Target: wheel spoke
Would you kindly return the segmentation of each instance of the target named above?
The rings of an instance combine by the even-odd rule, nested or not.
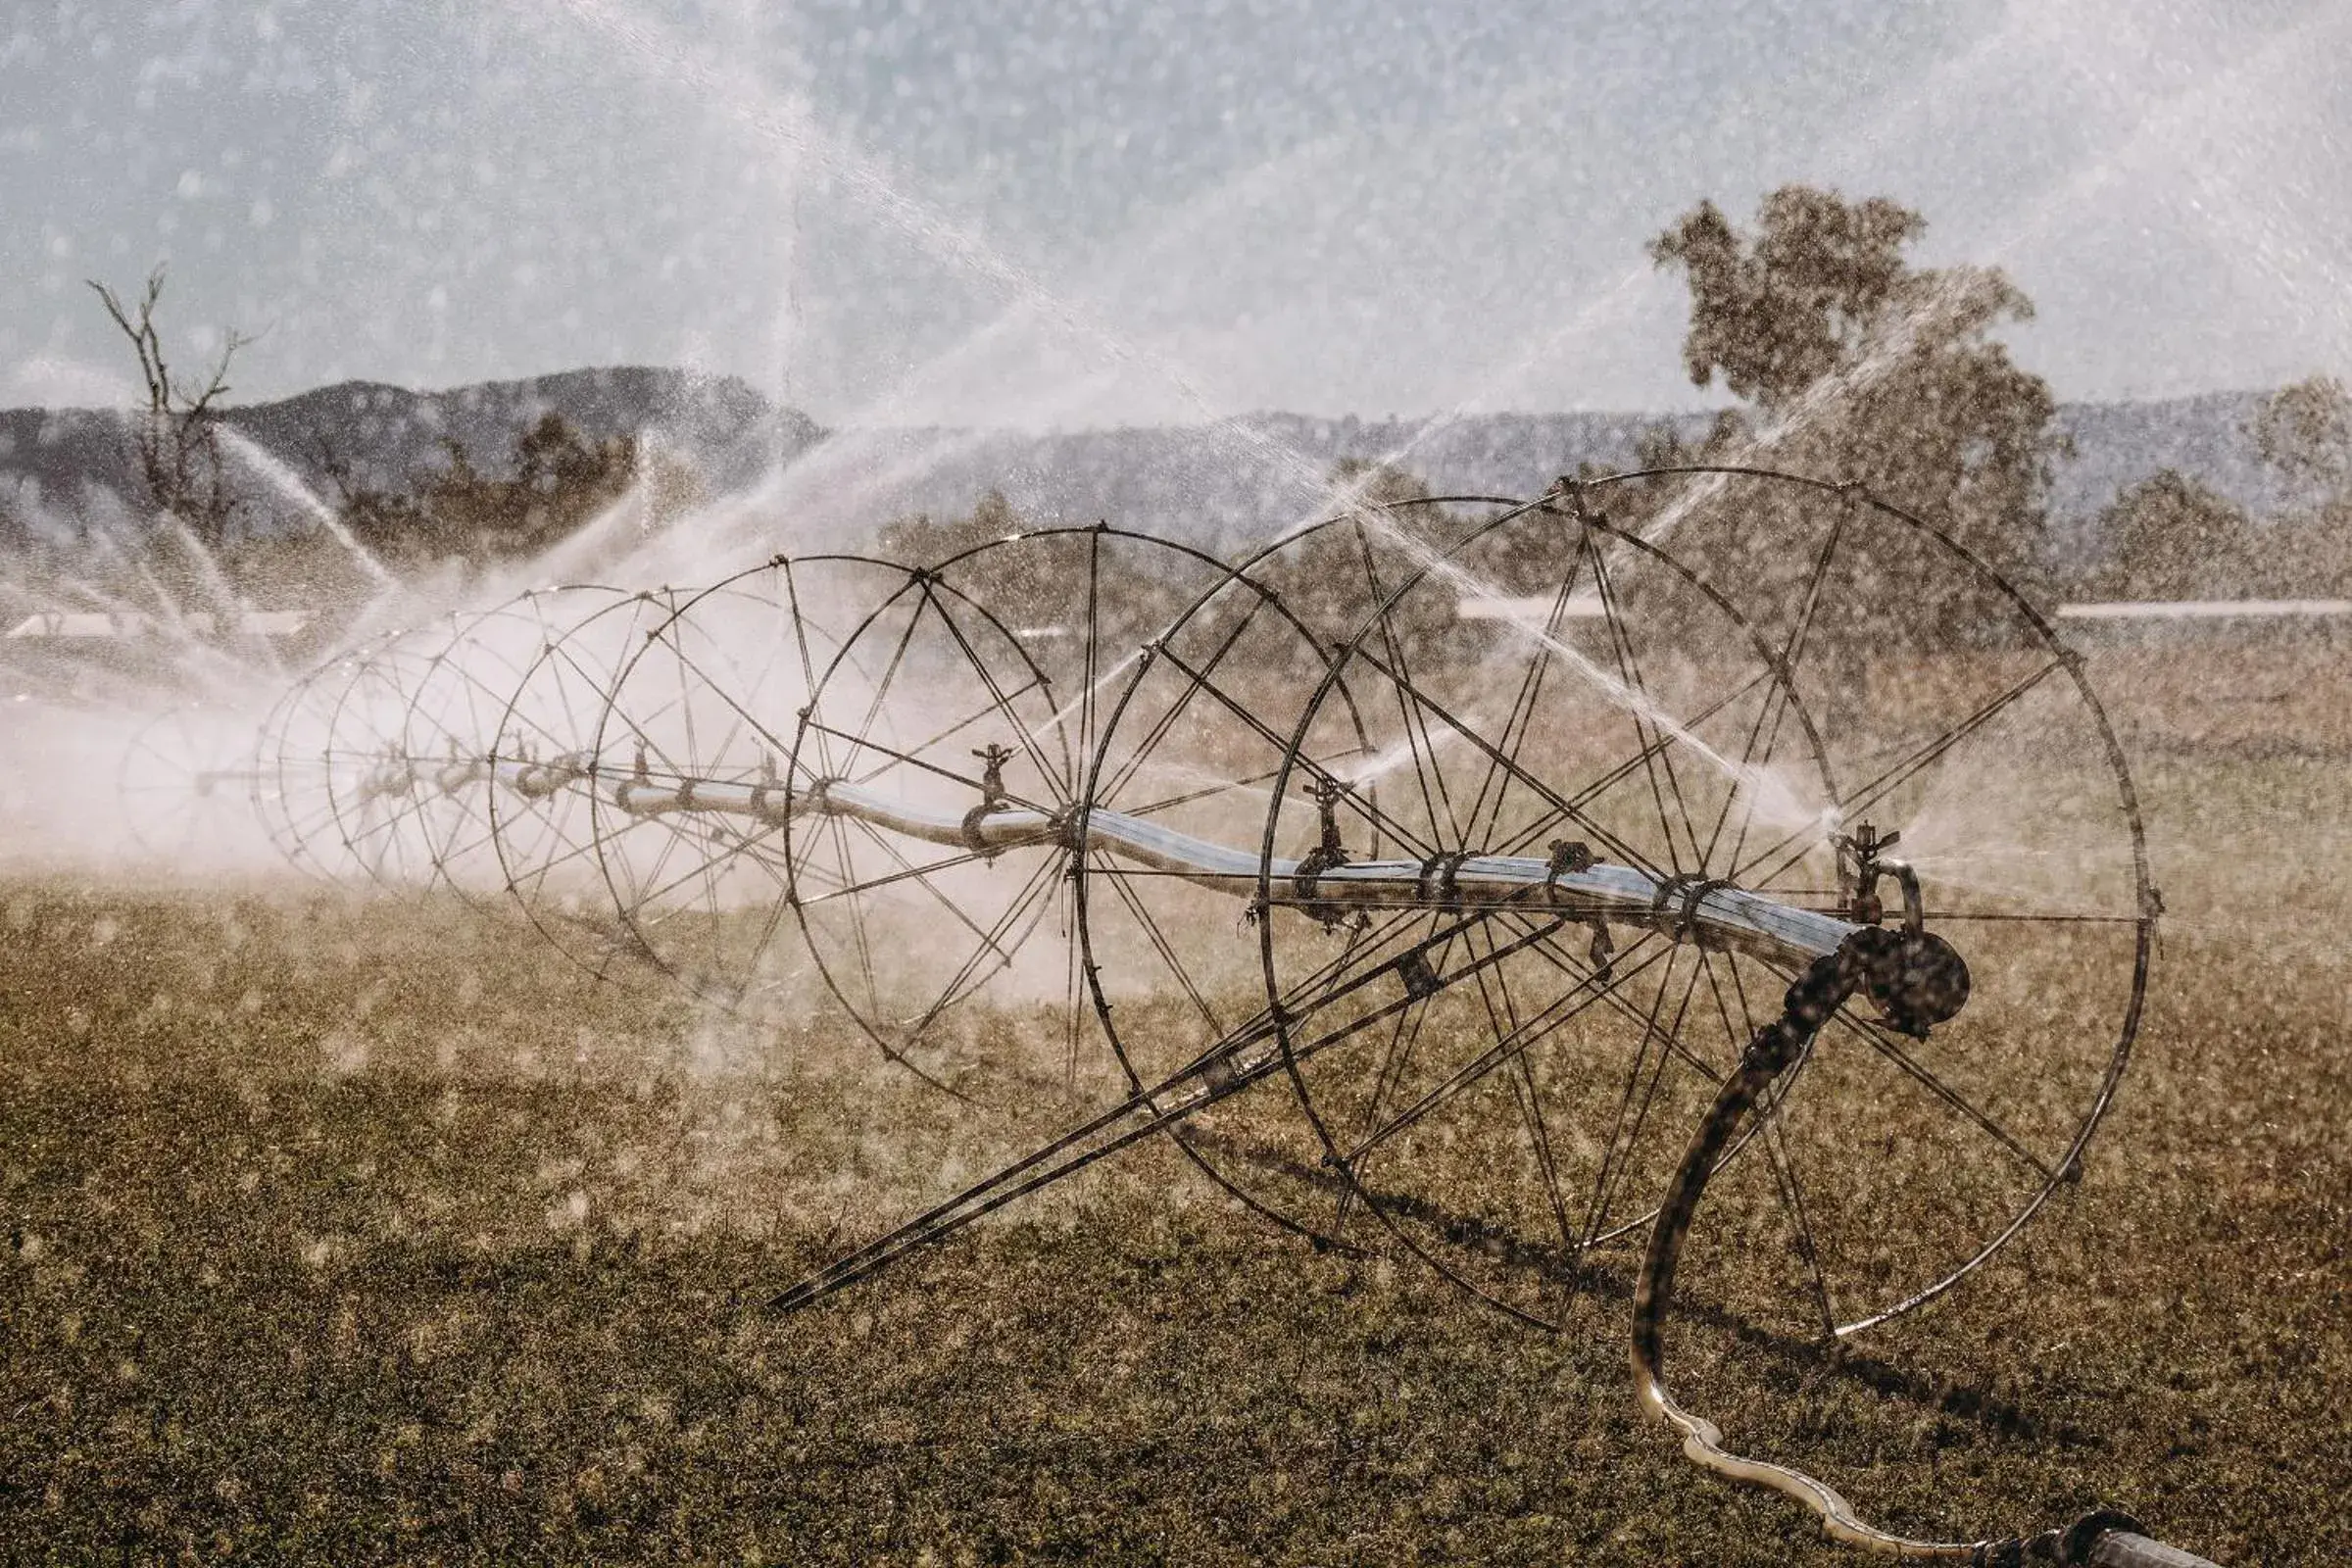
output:
[[[1796,622],[1781,649],[1774,681],[1761,705],[1743,752],[1740,768],[1710,836],[1707,853],[1701,862],[1709,865],[1733,808],[1740,799],[1741,785],[1755,765],[1769,766],[1782,727],[1794,701],[1794,672],[1805,652],[1828,573],[1850,514],[1850,503],[1840,508],[1816,558]],[[1749,789],[1737,835],[1726,860],[1737,867],[1753,823],[1757,791]],[[1762,737],[1762,759],[1756,757],[1759,731],[1764,730],[1769,713],[1769,733]]]
[[[1350,527],[1356,541],[1371,602],[1377,607],[1373,613],[1390,665],[1407,674],[1407,680],[1395,686],[1399,721],[1430,829],[1442,842],[1462,847],[1460,824],[1452,819],[1449,800],[1446,798],[1442,776],[1436,776],[1436,760],[1424,717],[1416,713],[1414,702],[1408,697],[1409,673],[1404,648],[1396,635],[1386,591],[1360,518],[1350,518]],[[1440,810],[1440,802],[1446,806],[1444,814]]]
[[[1274,748],[1288,753],[1290,743],[1272,730],[1246,706],[1197,675],[1179,657],[1163,652],[1162,657],[1196,681],[1196,689],[1207,690],[1212,699]],[[1426,858],[1438,853],[1434,847],[1353,791],[1342,796],[1340,804],[1357,813],[1376,828],[1383,829]],[[1302,758],[1298,760],[1317,779],[1328,778],[1345,784],[1324,763]]]
[[[912,880],[927,893],[956,921],[986,942],[990,937],[958,906],[930,881],[931,868],[915,866],[900,852],[895,843],[862,819],[852,817],[846,820],[894,862],[910,873]]]
[[[963,852],[939,860],[876,875],[855,883],[836,886],[814,897],[800,900],[802,908],[812,908],[837,900],[850,899],[909,880],[965,865],[991,860],[1001,852],[989,850]]]
[[[1123,813],[1132,817],[1145,817],[1216,795],[1232,791],[1258,788],[1262,794],[1262,786],[1274,779],[1283,769],[1279,766],[1245,778],[1214,783],[1196,790],[1137,806],[1120,808]],[[1325,759],[1326,762],[1340,760],[1339,755]]]
[[[1397,1013],[1368,1100],[1357,1116],[1350,1137],[1357,1144],[1375,1127],[1384,1107],[1401,1085],[1430,1010],[1425,997],[1409,997],[1417,1004]],[[1342,1190],[1334,1229],[1344,1229],[1357,1185],[1364,1179],[1369,1153],[1349,1165],[1355,1180]],[[1434,968],[1444,965],[1453,938],[1449,935],[1443,944],[1431,944],[1422,951],[1436,955],[1428,959]]]
[[[1956,1115],[1978,1127],[1991,1140],[2040,1175],[2046,1183],[2056,1183],[2060,1174],[2033,1152],[1999,1122],[1921,1063],[1886,1030],[1870,1020],[1856,1017],[1848,1008],[1841,1007],[1832,1014],[1832,1021],[1866,1044],[1925,1089]],[[1793,972],[1776,964],[1768,965],[1791,981],[1795,978]]]
[[[1181,962],[1161,928],[1151,916],[1121,871],[1098,855],[1096,873],[1107,881],[1130,914],[1143,929],[1149,941],[1205,1025],[1212,1040],[1223,1038],[1227,1033],[1211,1006]]]
[[[1066,779],[1055,771],[1043,747],[1018,714],[996,678],[928,580],[922,584],[923,597],[947,629],[976,676],[988,690],[1054,799],[1056,808],[1068,805],[1071,794]]]
[[[1697,965],[1692,966],[1671,1023],[1661,1033],[1656,1024],[1672,983],[1674,946],[1665,952],[1667,963],[1628,1073],[1627,1085],[1596,1180],[1587,1227],[1587,1246],[1594,1245],[1622,1187],[1665,1071],[1669,1052],[1662,1042],[1679,1039],[1698,978]],[[1662,1044],[1643,1087],[1642,1072],[1650,1037],[1660,1038]]]
[[[2068,666],[2068,660],[2060,658],[2050,662],[1859,788],[1841,807],[1843,814],[1852,818],[1869,809],[1948,752],[1954,746],[2028,694],[2051,674]],[[1785,837],[1732,873],[1744,881],[1746,871],[1796,844],[1811,829],[1800,829]],[[1780,862],[1772,872],[1751,884],[1763,888],[1800,862],[1813,847],[1807,844]]]
[[[1189,677],[1187,686],[1159,716],[1102,793],[1103,798],[1115,798],[1186,711],[1267,602],[1262,594],[1251,599],[1247,609],[1197,671],[1170,652],[1166,638],[1149,647],[1151,654],[1175,665]],[[1251,725],[1274,744],[1279,752],[1283,742],[1261,726]]]
[[[961,785],[982,796],[988,792],[983,781],[916,756],[894,750],[830,727],[810,718],[804,722],[809,731],[834,737],[848,743],[853,752],[869,752],[889,758],[890,762],[862,776],[868,782],[895,765],[912,767]],[[1007,790],[998,798],[1004,804],[1021,807],[1049,815],[1053,814],[1052,808]]]
[[[1619,784],[1642,770],[1645,763],[1674,742],[1674,737],[1663,736],[1618,763],[1569,798],[1567,805],[1580,812]],[[1553,808],[1528,823],[1494,852],[1507,855],[1520,854],[1572,816],[1569,811]],[[1743,697],[1752,689],[1770,679],[1769,671],[1753,674],[1728,693],[1692,715],[1686,727],[1696,727]]]
[[[1511,1090],[1563,1247],[1573,1250],[1577,1246],[1557,1180],[1556,1164],[1527,1049],[1512,1052]],[[1507,972],[1498,965],[1491,972],[1483,971],[1476,977],[1481,1003],[1488,1016],[1490,1028],[1497,1040],[1517,1039],[1522,1031],[1517,1006],[1509,989]],[[1494,927],[1490,923],[1484,931],[1491,954],[1494,947]],[[1466,936],[1474,947],[1479,933],[1475,929]],[[1498,1015],[1494,1002],[1498,995],[1502,1005]]]
[[[1501,746],[1515,758],[1532,725],[1554,645],[1561,635],[1566,607],[1572,597],[1574,585],[1591,540],[1586,534],[1553,595],[1545,622],[1546,636],[1534,639],[1527,665],[1504,725]],[[1498,829],[1510,778],[1491,759],[1470,810],[1470,821],[1476,827],[1483,810],[1486,819],[1477,839],[1481,844],[1491,843]]]
[[[1620,681],[1630,687],[1634,700],[1620,705],[1634,725],[1637,746],[1645,760],[1643,764],[1665,846],[1668,869],[1678,874],[1684,869],[1675,842],[1672,817],[1657,774],[1660,763],[1671,766],[1666,746],[1650,747],[1653,735],[1645,722],[1644,710],[1651,707],[1631,667],[1630,635],[1626,632],[1619,612],[1617,597],[1604,560],[1595,545],[1592,550],[1596,590],[1602,606]],[[1591,543],[1591,525],[1587,521],[1583,532]]]
[[[1604,988],[1617,981],[1601,982],[1596,975],[1562,994],[1507,1037],[1499,1037],[1397,1115],[1370,1131],[1341,1156],[1348,1164],[1431,1115],[1484,1078],[1598,1003],[1602,991],[1594,991],[1596,982]],[[1533,945],[1533,938],[1522,938],[1503,948],[1493,949],[1472,972],[1494,966],[1509,954]],[[1631,978],[1659,959],[1652,957],[1625,972],[1624,978]]]
[[[1043,896],[1054,886],[1054,877],[1064,868],[1057,858],[1044,858],[1003,913],[929,1006],[906,1032],[906,1041],[910,1044],[952,1005],[1012,962],[1012,956],[1053,903]],[[1034,905],[1038,908],[1007,947],[1004,939]],[[991,953],[997,957],[996,967],[983,974],[981,967]]]
[[[1446,721],[1447,727],[1488,758],[1496,761],[1529,790],[1546,802],[1565,818],[1573,821],[1628,864],[1662,879],[1666,874],[1655,862],[1584,813],[1581,808],[1524,770],[1484,738],[1454,718],[1446,708],[1423,694],[1415,693],[1431,711]],[[1371,655],[1364,654],[1359,647],[1354,656],[1394,682],[1410,684]]]
[[[903,751],[885,752],[890,760],[868,772],[854,778],[852,782],[862,785],[870,782],[899,761],[911,760],[954,737],[999,710],[993,702],[937,733]],[[1045,681],[1040,676],[1014,690],[1010,695],[1016,698],[1043,687]]]

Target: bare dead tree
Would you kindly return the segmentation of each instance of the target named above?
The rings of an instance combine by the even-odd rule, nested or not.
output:
[[[134,349],[144,385],[145,401],[134,441],[142,477],[153,506],[185,524],[205,550],[216,551],[225,542],[240,502],[223,465],[220,434],[220,405],[231,390],[227,377],[234,356],[254,339],[231,328],[226,334],[219,357],[201,383],[191,384],[178,377],[168,363],[155,318],[165,285],[165,270],[160,267],[149,275],[135,303],[128,304],[105,283],[88,280],[112,319]]]

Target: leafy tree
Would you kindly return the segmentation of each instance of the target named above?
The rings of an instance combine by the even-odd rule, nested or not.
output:
[[[2193,478],[2168,467],[2122,492],[2097,519],[2099,536],[2110,542],[2110,561],[2086,585],[2096,596],[2113,600],[2145,601],[2243,597],[2257,591],[2263,573],[2253,520],[2243,509]]]
[[[1720,375],[1733,395],[1777,413],[1825,379],[1848,370],[1871,348],[1919,283],[1900,254],[1926,230],[1921,216],[1880,197],[1849,205],[1833,193],[1790,184],[1764,198],[1753,237],[1741,236],[1710,200],[1702,203],[1650,242],[1649,253],[1658,266],[1683,268],[1692,295],[1691,319],[1683,347],[1684,366],[1694,385],[1707,387]]]
[[[2317,376],[2281,388],[2263,403],[2250,426],[2263,458],[2280,477],[2292,500],[2272,525],[2275,591],[2291,596],[2312,593],[2334,596],[2352,591],[2352,394],[2334,377]]]
[[[2275,468],[2299,498],[2324,505],[2344,500],[2352,489],[2352,393],[2335,377],[2316,376],[2283,387],[2263,402],[2249,427],[2264,461]]]
[[[1921,215],[1880,197],[1850,203],[1835,192],[1788,184],[1764,198],[1750,232],[1739,231],[1711,202],[1702,202],[1650,243],[1652,260],[1685,275],[1691,302],[1683,362],[1695,386],[1722,384],[1744,405],[1726,413],[1694,447],[1662,433],[1645,457],[1669,462],[1750,462],[1865,485],[1877,495],[1944,528],[2014,582],[2033,591],[2042,586],[2049,463],[2067,449],[2054,425],[2055,400],[2045,381],[2016,366],[1995,331],[2032,316],[2031,302],[2000,270],[1978,267],[1920,269],[1906,255],[1927,228]],[[1745,514],[1708,574],[1765,596],[1796,594],[1802,556],[1771,515]],[[1864,596],[1886,607],[1875,629],[1885,636],[1922,635],[1896,608],[1932,589],[1954,587],[1949,572],[1930,572],[1934,555],[1921,545],[1881,559]]]
[[[516,440],[513,478],[494,478],[475,472],[462,451],[453,450],[451,467],[426,487],[425,509],[473,545],[466,553],[476,559],[517,560],[536,555],[565,537],[621,495],[635,472],[635,445],[625,436],[591,442],[558,414],[550,411]]]
[[[2128,601],[2336,594],[2352,583],[2352,397],[2335,378],[2318,376],[2285,386],[2264,400],[2246,426],[2265,462],[2277,474],[2290,499],[2278,515],[2263,521],[2194,479],[2168,467],[2123,492],[2098,518],[2099,535],[2110,543],[2110,560],[2085,585],[2087,591]]]

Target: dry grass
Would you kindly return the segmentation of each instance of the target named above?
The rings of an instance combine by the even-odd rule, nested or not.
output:
[[[1165,1150],[1146,1150],[884,1279],[784,1321],[762,1307],[774,1288],[1060,1117],[977,1118],[906,1086],[836,1026],[766,1040],[708,1020],[663,992],[592,985],[517,927],[270,888],[204,896],[40,883],[0,889],[0,1199],[11,1231],[0,1295],[0,1537],[15,1561],[979,1560],[1832,1562],[1796,1508],[1705,1480],[1634,1417],[1621,1349],[1623,1299],[1607,1280],[1568,1335],[1530,1333],[1390,1261],[1311,1252],[1251,1225]],[[2249,757],[2167,747],[2144,769],[2171,920],[2140,1052],[2080,1189],[1955,1296],[1834,1359],[1756,1310],[1702,1249],[1671,1345],[1683,1387],[1739,1444],[1814,1468],[1886,1524],[1961,1536],[2034,1529],[2109,1500],[2171,1539],[2229,1564],[2340,1561],[2352,1552],[2352,1299],[2346,928],[2352,770],[2327,757]],[[1015,1050],[1018,1018],[985,1023],[977,1049]]]

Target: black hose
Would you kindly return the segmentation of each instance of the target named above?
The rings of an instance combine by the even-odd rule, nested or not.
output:
[[[1728,1480],[1777,1491],[1814,1509],[1826,1537],[1875,1552],[1912,1561],[1947,1561],[1998,1568],[2031,1562],[2109,1568],[2215,1568],[2214,1564],[2145,1537],[2130,1517],[2104,1510],[2087,1515],[2070,1527],[2024,1538],[1936,1543],[1893,1535],[1865,1522],[1829,1485],[1790,1468],[1730,1452],[1713,1423],[1678,1405],[1662,1381],[1663,1326],[1679,1253],[1708,1180],[1742,1121],[1769,1085],[1797,1058],[1834,1013],[1858,991],[1865,991],[1896,1026],[1919,1032],[1955,1014],[1969,993],[1965,967],[1947,946],[1928,934],[1866,927],[1804,971],[1786,993],[1782,1013],[1758,1031],[1694,1132],[1658,1210],[1636,1290],[1630,1348],[1639,1399],[1645,1411],[1679,1433],[1686,1458]]]

